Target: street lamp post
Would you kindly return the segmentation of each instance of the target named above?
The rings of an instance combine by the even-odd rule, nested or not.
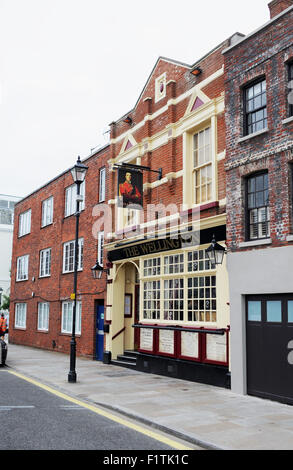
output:
[[[80,194],[80,187],[85,178],[86,172],[88,167],[82,164],[79,156],[77,162],[71,171],[73,179],[76,185],[76,211],[75,215],[76,219],[75,234],[75,243],[74,266],[74,302],[73,306],[72,327],[72,337],[70,343],[70,370],[68,374],[68,382],[75,383],[76,381],[76,341],[75,337],[76,315],[76,306],[77,284],[78,255],[78,241],[79,227],[80,205],[81,200],[82,202],[82,197]]]

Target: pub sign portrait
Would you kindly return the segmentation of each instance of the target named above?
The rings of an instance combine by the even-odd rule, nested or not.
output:
[[[143,172],[131,169],[119,168],[118,171],[118,206],[125,208],[131,205],[131,209],[138,209],[142,210],[143,202]],[[133,206],[137,205],[137,207]]]

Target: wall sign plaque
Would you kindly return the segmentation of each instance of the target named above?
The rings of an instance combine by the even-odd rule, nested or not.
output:
[[[191,333],[183,331],[181,333],[181,355],[186,357],[197,358],[199,357],[198,344],[198,333]]]
[[[152,351],[153,349],[153,331],[152,329],[144,328],[140,328],[140,349],[148,351]]]
[[[226,363],[227,361],[227,338],[225,334],[222,336],[215,335],[211,334],[207,334],[206,341],[206,359],[209,360],[213,361]]]
[[[162,353],[174,355],[174,331],[166,330],[159,330],[159,352]]]

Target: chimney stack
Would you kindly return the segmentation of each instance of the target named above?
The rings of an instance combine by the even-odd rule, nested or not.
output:
[[[293,5],[293,0],[272,0],[268,5],[268,6],[270,10],[270,18],[272,19],[286,9]]]

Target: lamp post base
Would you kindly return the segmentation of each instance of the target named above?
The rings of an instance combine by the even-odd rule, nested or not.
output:
[[[68,375],[68,382],[72,383],[76,383],[76,380],[77,376],[75,371],[70,371]]]
[[[70,369],[68,375],[68,382],[73,383],[77,382],[76,381],[76,343],[74,335],[71,339],[70,344]]]

